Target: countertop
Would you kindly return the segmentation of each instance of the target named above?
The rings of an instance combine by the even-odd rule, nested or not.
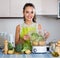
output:
[[[0,51],[0,58],[60,58],[60,57],[54,57],[49,53],[37,54],[3,54],[1,48]]]

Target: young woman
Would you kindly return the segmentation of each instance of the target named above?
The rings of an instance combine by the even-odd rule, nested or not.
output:
[[[26,3],[23,8],[23,13],[24,23],[21,25],[23,26],[17,25],[16,29],[15,40],[15,44],[16,44],[26,41],[24,40],[28,40],[29,36],[28,34],[32,32],[37,32],[38,30],[42,30],[42,26],[41,25],[36,23],[36,14],[34,5],[31,3]],[[44,34],[45,38],[48,38],[49,37],[49,33],[47,32]]]

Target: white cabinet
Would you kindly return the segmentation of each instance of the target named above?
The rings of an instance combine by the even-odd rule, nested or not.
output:
[[[57,15],[57,1],[59,0],[42,0],[42,14],[45,15]]]
[[[57,0],[0,0],[0,17],[22,17],[23,15],[23,7],[25,3],[29,3],[29,2],[34,4],[36,9],[36,14],[39,15],[56,15],[57,13]]]
[[[23,15],[23,7],[25,3],[29,3],[29,2],[34,4],[36,9],[36,15],[57,15],[57,0],[11,0],[10,3],[10,14],[9,12],[11,18],[12,17],[22,17]]]
[[[30,1],[31,0],[11,0],[11,4],[10,8],[11,6],[10,11],[10,16],[13,17],[22,17],[23,15],[23,8],[24,4]]]
[[[41,8],[42,10],[41,5],[41,0],[11,0],[11,7],[10,5],[11,9],[10,7],[11,12],[10,10],[10,16],[13,17],[22,17],[23,15],[23,7],[25,3],[29,3],[29,2],[34,4],[36,9],[36,13],[37,15],[41,14]]]
[[[9,0],[0,0],[0,17],[9,17],[9,8],[10,10],[9,5]]]
[[[41,15],[42,14],[41,10],[42,12],[42,0],[30,0],[30,3],[33,3],[36,9],[36,13],[37,15]]]

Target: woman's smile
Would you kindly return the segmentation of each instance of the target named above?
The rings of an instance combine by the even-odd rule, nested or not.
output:
[[[31,16],[27,16],[27,18],[31,20],[33,17]]]

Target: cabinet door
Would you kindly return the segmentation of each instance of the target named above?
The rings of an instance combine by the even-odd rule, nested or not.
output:
[[[30,3],[33,3],[36,9],[36,15],[41,15],[42,14],[41,10],[42,12],[42,0],[30,0]]]
[[[9,0],[0,0],[0,17],[9,17]]]
[[[13,17],[22,17],[23,15],[23,7],[25,3],[29,2],[29,0],[11,0],[10,12],[10,16]]]
[[[45,15],[57,15],[57,0],[42,0],[42,14]]]

